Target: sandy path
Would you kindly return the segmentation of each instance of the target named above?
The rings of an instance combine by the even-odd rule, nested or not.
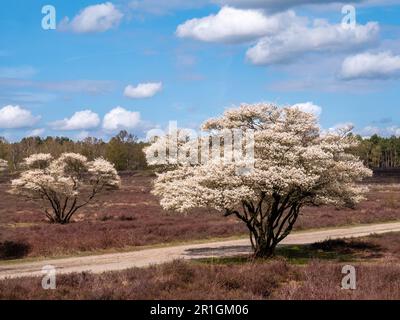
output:
[[[9,278],[14,278],[30,276],[41,276],[43,266],[50,265],[56,267],[57,274],[61,274],[87,271],[98,273],[121,270],[134,267],[144,267],[155,264],[159,264],[169,262],[175,259],[188,259],[210,257],[217,257],[249,252],[250,248],[249,240],[245,239],[195,244],[190,244],[129,252],[66,258],[61,259],[45,260],[26,263],[14,264],[0,264],[0,279]],[[360,237],[375,233],[377,234],[391,232],[396,232],[400,231],[400,222],[376,224],[349,227],[309,231],[293,233],[284,240],[281,244],[307,244],[325,240],[329,238],[337,238]]]

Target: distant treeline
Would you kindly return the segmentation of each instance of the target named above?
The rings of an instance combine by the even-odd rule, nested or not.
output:
[[[361,138],[360,136],[356,137],[361,141],[359,145],[354,152],[355,154],[359,156],[368,167],[373,168],[379,168],[383,169],[400,167],[400,137],[393,136],[389,138],[381,137],[377,135],[374,135],[369,138]]]
[[[37,153],[49,153],[56,157],[65,152],[73,152],[83,154],[90,160],[100,157],[103,157],[113,163],[119,171],[130,170],[138,170],[147,169],[146,161],[143,149],[146,144],[138,141],[137,137],[124,130],[107,142],[97,138],[89,137],[81,141],[74,141],[65,137],[46,137],[48,138],[33,137],[23,138],[20,142],[10,143],[5,139],[0,137],[0,159],[8,160],[10,171],[17,171],[23,159],[32,154]]]
[[[35,137],[24,138],[19,142],[11,143],[0,137],[0,159],[8,160],[11,171],[16,171],[24,158],[34,153],[49,153],[56,157],[65,152],[75,152],[85,155],[90,160],[99,157],[103,157],[115,164],[118,171],[133,170],[142,170],[147,168],[146,160],[142,149],[148,144],[138,141],[137,137],[125,131],[122,131],[108,142],[97,138],[89,137],[81,141],[74,141],[65,137],[49,137],[45,138]],[[400,137],[396,137],[384,138],[374,134],[371,138],[365,138],[357,137],[360,141],[359,146],[352,152],[360,157],[367,166],[371,168],[379,168],[383,169],[400,167]]]

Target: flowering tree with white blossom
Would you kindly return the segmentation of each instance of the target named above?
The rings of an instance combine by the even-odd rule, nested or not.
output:
[[[95,159],[94,161],[88,161],[86,157],[82,155],[74,153],[65,153],[55,160],[50,154],[35,154],[25,159],[23,164],[26,170],[22,172],[19,178],[12,181],[12,186],[11,193],[23,196],[34,200],[41,201],[46,215],[50,222],[55,223],[66,224],[70,222],[72,216],[80,209],[89,203],[96,195],[107,190],[119,189],[120,185],[120,178],[116,170],[112,164],[102,158]]]
[[[349,149],[357,144],[356,139],[349,134],[351,128],[335,132],[321,133],[315,116],[292,107],[282,108],[268,104],[255,105],[243,105],[236,109],[227,110],[221,118],[207,120],[203,126],[203,130],[213,135],[223,130],[232,130],[237,129],[254,131],[254,168],[245,174],[238,174],[238,167],[242,163],[226,162],[222,157],[195,164],[184,162],[172,165],[169,170],[158,175],[153,192],[160,197],[162,206],[166,209],[184,212],[197,207],[209,207],[224,211],[225,216],[234,215],[245,224],[249,230],[251,243],[256,257],[271,257],[276,247],[291,231],[304,206],[318,206],[326,204],[341,206],[352,207],[362,199],[366,189],[356,182],[372,174],[357,157],[349,153]],[[164,140],[159,138],[147,152],[152,152],[161,146],[156,146]],[[181,150],[187,150],[180,145]]]

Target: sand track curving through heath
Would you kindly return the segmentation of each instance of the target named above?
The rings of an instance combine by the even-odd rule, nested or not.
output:
[[[219,241],[197,244],[188,244],[159,248],[144,249],[130,252],[105,254],[36,261],[32,262],[0,264],[0,279],[36,276],[42,276],[42,266],[51,265],[57,269],[57,274],[79,273],[85,271],[94,273],[98,273],[122,270],[134,267],[146,267],[151,265],[164,263],[172,261],[176,259],[190,259],[210,257],[217,257],[233,255],[250,252],[250,244],[248,239]],[[299,232],[294,232],[285,239],[281,244],[308,244],[328,239],[358,237],[366,236],[372,234],[378,234],[392,232],[400,232],[400,222],[373,224],[356,226]]]

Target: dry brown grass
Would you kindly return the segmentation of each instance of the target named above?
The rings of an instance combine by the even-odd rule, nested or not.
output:
[[[317,300],[400,300],[400,263],[394,263],[354,264],[356,271],[356,290],[345,290],[341,289],[341,282],[344,275],[341,272],[343,264],[314,261],[302,270],[298,270],[299,279],[290,279],[286,285],[281,286],[278,290],[274,292],[273,299]]]
[[[6,192],[9,187],[9,179],[1,178],[0,185],[0,259],[6,259],[28,257],[66,255],[109,249],[120,250],[127,247],[139,246],[173,242],[242,235],[247,235],[246,226],[232,217],[224,218],[221,213],[210,210],[199,209],[186,216],[163,211],[155,197],[150,194],[152,177],[126,173],[123,177],[123,186],[121,190],[99,198],[97,203],[83,209],[76,215],[74,223],[65,226],[48,224],[45,220],[40,208],[34,203],[20,199]],[[379,222],[400,219],[400,188],[395,184],[381,185],[374,183],[367,199],[354,210],[348,209],[337,209],[333,207],[305,208],[295,227],[296,230],[324,227]],[[19,249],[13,254],[13,247]]]
[[[203,259],[195,262],[179,261],[143,269],[136,268],[119,272],[113,272],[97,275],[87,273],[57,276],[57,290],[42,290],[40,278],[29,278],[0,281],[0,299],[148,299],[152,300],[165,299],[219,299],[223,300],[242,299],[400,299],[400,232],[363,238],[329,241],[302,248],[300,252],[305,260],[305,264],[298,264],[299,258],[299,251],[282,250],[275,259],[251,261],[246,257],[239,257],[215,259]],[[341,290],[342,275],[341,271],[344,264],[350,264],[356,267],[357,290]]]
[[[40,279],[9,280],[0,282],[0,299],[133,299],[147,300],[158,299],[265,299],[288,277],[289,267],[284,261],[277,261],[266,264],[251,264],[240,266],[220,266],[194,265],[181,261],[176,261],[165,265],[152,267],[145,269],[133,269],[116,273],[108,273],[100,275],[80,274],[57,277],[57,289],[48,291],[41,290]]]

